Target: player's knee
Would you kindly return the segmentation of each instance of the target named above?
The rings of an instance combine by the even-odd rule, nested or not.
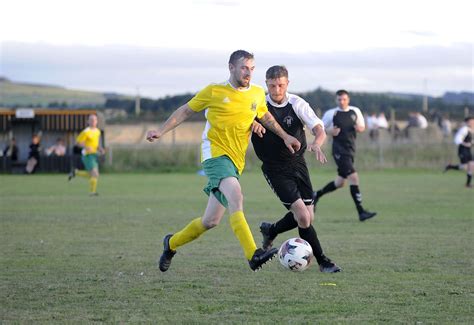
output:
[[[312,219],[310,213],[305,209],[306,210],[301,210],[297,212],[296,216],[297,218],[298,226],[302,228],[306,228],[310,226],[312,221]]]
[[[336,181],[335,184],[337,188],[341,188],[344,187],[346,182],[345,179],[341,179],[343,180]]]
[[[230,209],[231,208],[241,209],[243,205],[243,193],[242,195],[241,191],[235,191],[227,198],[229,205]]]
[[[355,172],[353,173],[346,178],[349,180],[349,181],[351,185],[358,185],[359,181],[358,174]]]

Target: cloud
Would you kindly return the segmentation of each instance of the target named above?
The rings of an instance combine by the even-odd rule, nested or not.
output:
[[[227,64],[229,53],[221,51],[186,49],[171,49],[119,46],[96,47],[88,46],[57,46],[41,43],[24,43],[6,42],[1,45],[0,75],[4,75],[13,80],[39,82],[61,85],[74,88],[131,93],[138,87],[144,95],[155,97],[186,92],[194,92],[209,83],[223,81],[228,77]],[[430,46],[390,49],[379,48],[361,51],[316,52],[299,54],[280,52],[255,52],[257,65],[254,81],[261,84],[264,82],[264,72],[271,65],[284,64],[289,68],[292,91],[308,91],[320,86],[331,89],[343,87],[359,91],[372,91],[423,92],[423,79],[428,79],[428,92],[433,95],[440,95],[448,90],[457,91],[464,90],[473,91],[472,44],[458,44],[448,47]]]
[[[426,31],[410,30],[406,30],[408,31],[404,31],[403,33],[412,35],[422,37],[435,37],[439,35],[435,33],[430,31]]]

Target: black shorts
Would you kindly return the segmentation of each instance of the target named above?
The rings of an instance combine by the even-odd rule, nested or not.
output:
[[[460,145],[458,151],[458,155],[461,164],[466,164],[473,160],[471,149],[467,147],[461,146]]]
[[[346,178],[350,175],[356,172],[356,171],[353,165],[354,165],[354,157],[351,155],[333,153],[333,157],[337,166],[338,175],[342,177],[342,178]]]
[[[313,205],[313,190],[309,174],[306,163],[305,162],[290,165],[286,168],[273,168],[263,165],[262,170],[269,185],[285,207],[289,209],[293,203],[299,199],[302,199],[305,205]]]

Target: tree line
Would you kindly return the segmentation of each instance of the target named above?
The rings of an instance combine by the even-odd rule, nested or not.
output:
[[[423,99],[421,95],[401,95],[386,93],[375,93],[353,92],[351,95],[351,104],[360,107],[365,113],[378,112],[384,112],[388,115],[392,109],[396,111],[397,119],[403,119],[407,118],[409,112],[422,110],[422,103]],[[150,120],[165,119],[173,110],[186,103],[193,97],[193,94],[188,93],[183,95],[169,96],[159,99],[142,98],[140,101],[141,114],[140,119]],[[303,98],[320,114],[329,109],[335,106],[335,93],[321,88],[311,91],[298,94]],[[464,115],[464,108],[468,105],[464,104],[458,104],[446,103],[443,98],[429,97],[428,100],[430,114],[448,115],[453,119],[462,119]],[[133,116],[135,109],[135,99],[108,99],[105,104],[105,108],[112,108],[123,109]],[[196,119],[204,119],[204,115],[200,114],[194,117]]]

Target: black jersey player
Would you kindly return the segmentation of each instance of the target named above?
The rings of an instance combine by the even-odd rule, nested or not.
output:
[[[365,124],[363,116],[359,108],[349,105],[350,101],[349,93],[345,90],[338,90],[336,94],[337,107],[329,110],[323,115],[323,120],[327,133],[333,135],[332,151],[333,157],[336,163],[338,175],[335,180],[327,184],[326,186],[314,193],[314,200],[316,204],[322,196],[344,186],[347,179],[350,184],[350,192],[356,206],[359,216],[359,221],[364,221],[375,216],[377,212],[371,212],[364,209],[362,205],[362,198],[359,187],[359,177],[357,172],[354,167],[355,143],[357,133],[365,131]]]
[[[314,218],[313,203],[313,191],[309,174],[304,155],[306,148],[315,153],[317,159],[322,163],[326,163],[326,158],[320,147],[326,138],[323,124],[308,103],[298,96],[287,93],[288,82],[288,70],[283,66],[272,66],[266,73],[266,83],[268,88],[267,103],[268,110],[273,116],[278,124],[289,134],[295,137],[301,144],[301,148],[293,154],[288,150],[278,136],[269,131],[264,134],[253,133],[252,140],[255,152],[262,162],[262,170],[268,183],[283,204],[289,211],[285,216],[275,223],[263,222],[260,227],[263,237],[263,248],[268,250],[272,247],[272,243],[278,234],[298,227],[300,237],[306,240],[311,246],[321,272],[332,273],[342,271],[337,265],[324,255],[316,232],[312,224]],[[305,125],[311,130],[315,137],[314,142],[306,144]]]
[[[473,141],[474,141],[473,135],[474,129],[474,117],[472,116],[465,119],[465,124],[457,132],[454,139],[455,144],[458,145],[458,156],[460,160],[460,164],[456,165],[449,164],[445,168],[445,172],[451,169],[458,170],[466,170],[467,174],[467,178],[465,186],[472,189],[472,174],[474,170],[474,162],[471,150]]]

